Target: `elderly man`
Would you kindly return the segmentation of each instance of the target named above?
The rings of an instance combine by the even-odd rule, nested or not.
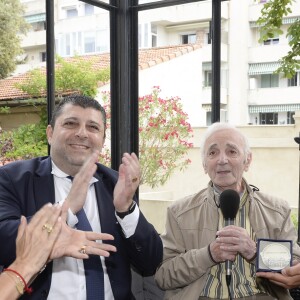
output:
[[[282,300],[291,299],[288,290],[265,279],[257,281],[255,260],[256,254],[256,242],[257,238],[282,239],[293,240],[293,257],[299,259],[300,251],[296,241],[297,235],[290,219],[290,210],[286,202],[260,192],[258,188],[249,185],[243,177],[243,173],[248,170],[252,160],[252,155],[246,137],[234,126],[224,123],[216,123],[209,127],[204,135],[201,148],[203,165],[205,171],[209,176],[211,180],[206,188],[198,193],[179,201],[168,208],[166,227],[166,233],[162,235],[164,250],[163,262],[156,272],[155,278],[159,286],[166,291],[165,299],[186,299],[190,300],[203,299],[278,299]],[[229,189],[236,191],[240,198],[239,206],[235,220],[235,225],[225,226],[220,207],[219,197],[222,192]],[[231,285],[227,281],[225,261],[233,261]]]

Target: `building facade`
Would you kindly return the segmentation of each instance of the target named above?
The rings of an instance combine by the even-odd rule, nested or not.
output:
[[[300,0],[295,1],[292,8],[292,13],[284,18],[283,27],[284,34],[261,43],[259,41],[259,30],[256,21],[266,0],[232,0],[222,1],[221,14],[221,117],[221,121],[228,121],[240,125],[276,125],[293,124],[295,111],[300,110],[300,83],[299,72],[291,79],[284,78],[279,74],[273,74],[279,65],[278,60],[288,52],[289,48],[288,41],[286,37],[287,28],[300,14]],[[192,116],[192,126],[202,126],[209,125],[211,121],[211,111],[212,57],[210,24],[212,7],[211,1],[201,1],[197,2],[139,12],[139,48],[146,48],[171,46],[181,44],[201,44],[201,54],[185,68],[180,67],[180,72],[170,71],[168,78],[170,82],[174,81],[174,75],[187,78],[189,74],[193,74],[193,85],[187,88],[167,86],[165,92],[173,96],[172,90],[185,101],[187,112],[200,117]],[[56,53],[63,57],[70,57],[76,55],[91,55],[109,52],[109,15],[107,11],[77,0],[54,0],[55,15],[55,45]],[[46,43],[45,4],[38,0],[20,0],[26,7],[25,19],[32,25],[32,29],[23,40],[22,45],[25,51],[25,60],[27,65],[32,66],[42,64],[46,58]],[[147,76],[147,82],[139,81],[140,93],[147,92],[146,87],[161,85],[154,75],[152,79]],[[143,0],[138,3],[145,3],[151,1]],[[183,85],[188,81],[182,80]]]

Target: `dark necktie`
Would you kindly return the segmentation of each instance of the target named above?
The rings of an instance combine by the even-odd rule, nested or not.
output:
[[[83,260],[85,272],[87,300],[104,300],[104,276],[101,261],[99,256],[93,255],[89,255],[89,259],[85,259]],[[76,215],[78,219],[77,229],[84,231],[92,231],[92,228],[89,222],[85,213],[83,207]],[[73,177],[69,176],[67,178],[73,180]]]

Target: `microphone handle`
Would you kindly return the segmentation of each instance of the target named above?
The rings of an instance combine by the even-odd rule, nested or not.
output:
[[[226,260],[225,263],[226,275],[230,275],[231,276],[232,265],[232,261],[228,260]]]
[[[226,275],[231,276],[232,265],[232,261],[228,260],[227,261],[226,259],[225,264]],[[234,219],[225,219],[225,227],[230,225],[234,225]]]
[[[224,226],[225,227],[230,225],[234,225],[234,219],[233,219],[227,218],[229,219],[225,219]]]

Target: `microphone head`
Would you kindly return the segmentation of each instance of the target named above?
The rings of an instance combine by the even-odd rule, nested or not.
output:
[[[227,219],[233,219],[235,218],[239,208],[240,201],[240,197],[238,193],[234,190],[229,189],[224,191],[220,194],[220,208],[224,217],[225,221]]]

